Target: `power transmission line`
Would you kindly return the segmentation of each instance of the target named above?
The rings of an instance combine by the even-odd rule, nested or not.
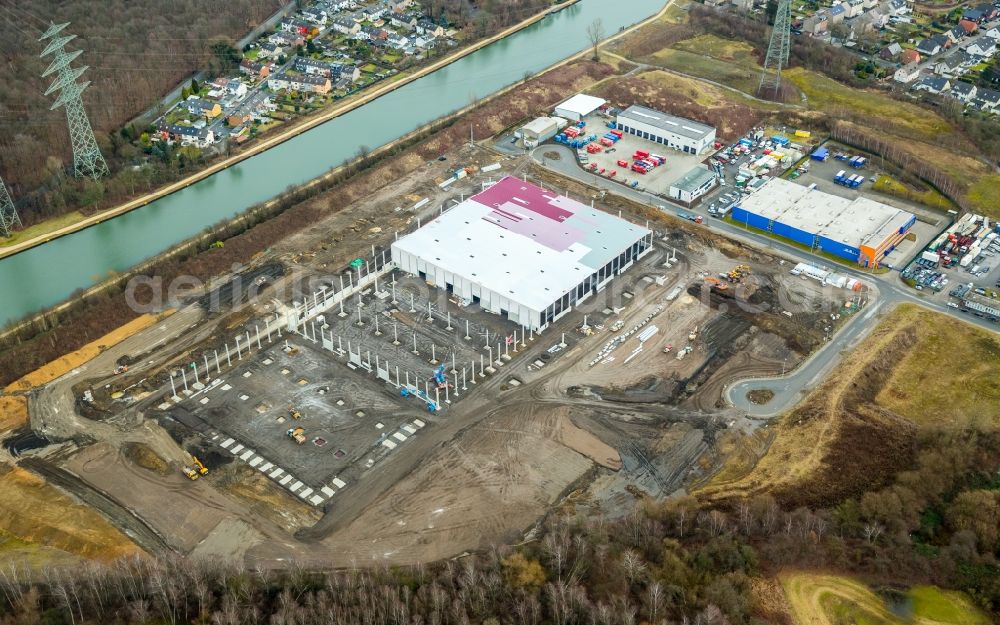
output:
[[[788,63],[790,54],[791,26],[791,0],[779,0],[770,39],[761,76],[758,94],[763,95],[769,90],[777,97],[780,91],[782,70]]]
[[[9,237],[14,227],[22,227],[22,223],[16,210],[10,195],[6,187],[2,178],[0,178],[0,236]]]
[[[46,95],[59,91],[59,95],[50,109],[65,108],[74,158],[74,170],[77,177],[87,176],[95,180],[109,174],[109,169],[99,149],[81,97],[84,90],[89,86],[90,82],[77,82],[88,67],[73,68],[72,63],[83,51],[67,52],[65,45],[74,39],[76,35],[59,35],[70,23],[65,23],[60,25],[52,24],[38,41],[50,41],[40,56],[44,58],[50,54],[54,54],[54,59],[41,77],[56,73],[57,77],[47,90]]]

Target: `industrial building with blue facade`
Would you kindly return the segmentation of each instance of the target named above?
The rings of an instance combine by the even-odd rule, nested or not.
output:
[[[877,267],[905,236],[917,219],[912,213],[863,197],[849,199],[823,192],[813,187],[807,187],[779,178],[773,178],[733,208],[731,219],[735,222],[780,236],[810,247],[814,251],[822,251],[856,263],[863,267]]]

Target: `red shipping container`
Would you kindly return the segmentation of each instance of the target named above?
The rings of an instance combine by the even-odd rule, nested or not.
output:
[[[623,136],[623,132],[619,130],[611,130],[610,133],[620,138]]]

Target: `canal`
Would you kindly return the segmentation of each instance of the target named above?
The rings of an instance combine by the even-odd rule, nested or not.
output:
[[[356,155],[360,146],[374,148],[390,142],[442,116],[469,104],[473,99],[485,97],[589,46],[585,28],[599,17],[608,36],[661,10],[665,0],[582,0],[576,4],[365,105],[314,128],[278,146],[246,160],[178,192],[113,219],[0,260],[0,325],[68,299],[76,290],[88,288],[114,272],[121,272],[216,224],[277,195],[290,186],[305,183]]]

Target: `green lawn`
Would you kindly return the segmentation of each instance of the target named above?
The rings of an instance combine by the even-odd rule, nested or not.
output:
[[[0,237],[0,248],[14,245],[38,236],[46,234],[81,221],[84,217],[78,210],[70,213],[59,216],[28,227],[24,229],[14,232],[10,238],[4,238]]]
[[[913,616],[918,619],[925,619],[953,625],[984,625],[990,622],[988,618],[970,602],[966,596],[958,592],[943,590],[933,586],[919,586],[911,589],[908,594],[913,602]]]
[[[880,174],[872,187],[875,191],[919,203],[936,210],[945,211],[954,209],[955,205],[947,198],[937,191],[931,188],[921,192],[911,189],[889,175]]]
[[[968,199],[976,206],[977,210],[995,219],[1000,219],[1000,174],[990,174],[992,175],[981,176],[970,188],[968,194]]]

